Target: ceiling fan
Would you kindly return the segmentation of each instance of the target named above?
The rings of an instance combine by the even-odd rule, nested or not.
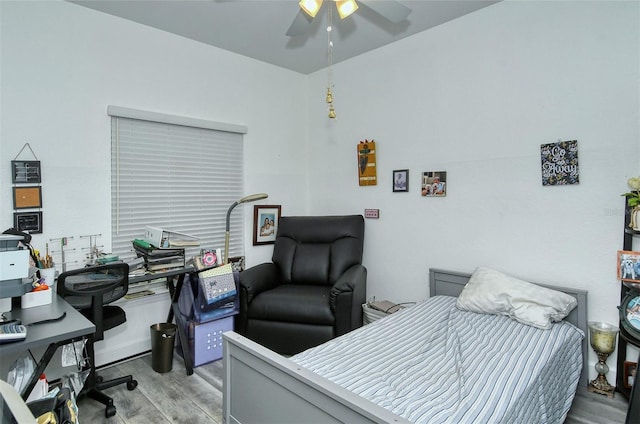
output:
[[[372,10],[393,23],[398,23],[404,21],[412,11],[409,8],[396,1],[360,0],[329,0],[327,1],[335,3],[340,18],[343,19],[349,16],[359,8],[358,3]],[[287,36],[296,36],[305,34],[308,30],[311,23],[323,4],[323,0],[300,0],[299,4],[300,9],[286,33]]]

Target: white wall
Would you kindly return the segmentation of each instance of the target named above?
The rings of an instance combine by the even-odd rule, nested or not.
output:
[[[417,35],[334,66],[334,99],[338,120],[329,121],[321,95],[326,89],[326,71],[313,73],[310,83],[310,143],[313,153],[310,182],[311,211],[319,213],[362,213],[365,208],[380,208],[380,218],[366,220],[365,262],[368,269],[368,294],[401,302],[427,297],[428,268],[433,267],[471,272],[479,265],[489,266],[526,279],[589,290],[589,319],[617,324],[620,284],[616,279],[616,251],[622,247],[623,201],[619,195],[627,190],[627,177],[640,175],[640,40],[639,2],[501,2]],[[545,187],[541,186],[540,145],[560,140],[579,140],[580,185]],[[355,144],[364,139],[377,140],[378,186],[358,187]],[[448,190],[445,198],[420,197],[420,172],[446,170]],[[392,193],[392,170],[410,168],[410,193]],[[608,362],[615,369],[615,357]]]
[[[245,138],[245,193],[267,192],[271,197],[262,203],[282,204],[284,213],[306,213],[306,166],[299,159],[307,154],[300,135],[305,133],[306,112],[300,105],[306,104],[307,78],[302,75],[76,5],[60,1],[15,2],[0,1],[1,50],[0,99],[0,231],[13,226],[13,213],[10,165],[25,143],[29,144],[42,165],[43,221],[44,233],[33,237],[32,244],[43,252],[48,242],[53,250],[59,247],[51,239],[70,237],[67,259],[82,260],[90,241],[81,235],[102,234],[98,240],[109,252],[111,244],[110,155],[110,122],[106,106],[113,105],[248,126]],[[128,323],[110,331],[96,347],[96,360],[99,365],[149,349],[148,326],[165,319],[170,301],[165,294],[156,299],[122,302],[128,316]],[[252,247],[253,204],[235,209],[234,214],[244,213],[247,261],[249,265],[271,259],[271,246]],[[33,160],[27,148],[18,159]],[[69,264],[69,269],[81,267],[81,263]]]
[[[298,158],[305,156],[306,149],[300,135],[305,133],[306,113],[300,104],[306,104],[307,78],[302,75],[73,4],[60,1],[2,2],[0,6],[1,20],[1,69],[0,224],[3,230],[13,225],[10,171],[10,163],[27,141],[42,164],[42,177],[44,234],[34,236],[34,245],[42,250],[51,237],[75,236],[74,242],[79,248],[78,235],[102,234],[101,242],[110,249],[110,121],[106,112],[108,104],[248,126],[245,138],[245,193],[266,192],[271,196],[265,203],[283,205],[283,213],[302,213],[306,212],[306,167]],[[253,204],[233,211],[245,214],[247,248],[251,249]],[[254,248],[249,262],[270,259],[269,247]],[[27,149],[19,159],[32,159]]]

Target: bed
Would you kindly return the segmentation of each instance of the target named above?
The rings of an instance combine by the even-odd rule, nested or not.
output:
[[[464,273],[430,269],[430,299],[290,358],[283,357],[233,332],[223,334],[224,352],[223,420],[228,424],[245,423],[390,423],[563,422],[570,407],[577,384],[587,386],[587,344],[584,335],[587,331],[587,291],[548,286],[573,296],[578,306],[560,323],[551,328],[552,333],[523,325],[505,316],[492,316],[457,310],[455,302],[472,275]],[[426,314],[439,317],[422,329]],[[415,331],[428,340],[417,344]],[[441,341],[447,353],[433,347]],[[479,334],[476,341],[470,334]]]

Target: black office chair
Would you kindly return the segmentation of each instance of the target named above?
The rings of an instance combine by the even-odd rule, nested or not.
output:
[[[126,263],[113,263],[104,265],[89,267],[65,272],[59,275],[57,282],[57,293],[77,309],[96,326],[96,330],[87,343],[87,352],[90,362],[90,372],[81,395],[86,395],[98,401],[106,406],[105,415],[108,419],[116,414],[116,408],[113,404],[113,399],[102,392],[103,390],[126,382],[128,390],[134,390],[137,386],[137,381],[130,375],[107,381],[96,375],[95,362],[94,342],[104,340],[104,331],[111,329],[126,322],[126,314],[122,308],[108,304],[123,297],[127,293],[129,268]]]

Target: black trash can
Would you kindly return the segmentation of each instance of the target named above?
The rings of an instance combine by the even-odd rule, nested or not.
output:
[[[159,323],[150,326],[152,353],[152,367],[154,371],[161,373],[168,372],[172,370],[173,353],[175,340],[176,329],[176,325],[172,323]]]

